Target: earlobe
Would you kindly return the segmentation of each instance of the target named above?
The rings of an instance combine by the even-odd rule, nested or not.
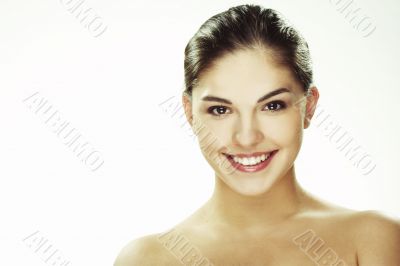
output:
[[[183,92],[182,95],[182,102],[184,109],[185,115],[187,120],[191,126],[192,128],[193,124],[193,120],[192,107],[191,99],[189,95],[185,92]]]
[[[312,117],[313,117],[317,104],[319,97],[319,93],[318,89],[314,86],[310,88],[308,93],[307,100],[306,111],[304,121],[304,129],[308,128],[310,126]]]
[[[311,120],[309,117],[305,117],[304,120],[304,124],[303,125],[304,129],[307,129],[309,127]]]

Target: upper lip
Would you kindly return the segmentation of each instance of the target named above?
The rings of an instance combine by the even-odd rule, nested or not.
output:
[[[250,153],[244,154],[246,153],[232,154],[226,154],[230,156],[240,157],[238,158],[254,157],[261,156],[261,155],[274,152],[275,151],[266,151],[262,152],[256,152],[252,153],[248,154]]]

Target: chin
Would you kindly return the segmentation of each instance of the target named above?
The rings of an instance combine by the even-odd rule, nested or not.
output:
[[[280,179],[278,175],[273,176],[265,172],[262,176],[242,177],[229,177],[224,180],[222,180],[229,188],[235,192],[244,196],[260,196],[269,192],[274,185]]]

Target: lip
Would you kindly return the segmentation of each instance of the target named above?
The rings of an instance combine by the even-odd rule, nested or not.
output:
[[[229,155],[225,154],[228,159],[228,160],[234,168],[242,172],[248,173],[252,173],[260,171],[264,169],[268,166],[270,162],[278,151],[279,150],[273,150],[275,151],[271,151],[271,154],[268,159],[256,165],[246,166],[241,164],[234,161],[232,155]],[[256,154],[258,153],[253,153]],[[260,153],[263,154],[265,153]]]

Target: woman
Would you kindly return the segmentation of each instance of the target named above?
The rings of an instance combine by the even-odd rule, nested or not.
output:
[[[319,96],[318,90],[313,83],[313,75],[308,45],[297,30],[286,22],[280,14],[273,10],[254,5],[241,5],[214,16],[205,22],[189,42],[185,50],[185,90],[182,96],[186,117],[197,137],[204,157],[215,171],[215,188],[212,197],[192,215],[172,229],[162,233],[147,236],[134,240],[123,249],[115,262],[115,266],[142,265],[327,265],[400,266],[400,223],[373,211],[358,212],[333,205],[320,200],[303,190],[296,180],[294,162],[301,146],[303,130],[309,127]]]

